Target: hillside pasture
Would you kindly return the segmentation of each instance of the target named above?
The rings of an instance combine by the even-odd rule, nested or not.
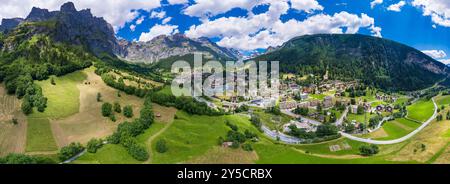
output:
[[[50,123],[48,119],[44,118],[39,119],[37,118],[28,118],[27,139],[26,148],[26,152],[35,152],[50,151],[54,151],[58,149],[52,132]]]
[[[407,106],[407,109],[408,113],[407,118],[411,118],[411,119],[419,121],[419,122],[423,122],[430,118],[433,115],[434,111],[434,106],[432,101],[430,100],[424,100],[422,99],[413,104],[409,106]]]
[[[118,91],[108,86],[102,81],[101,77],[95,74],[93,68],[88,68],[83,71],[86,76],[85,80],[78,83],[75,86],[79,92],[78,100],[79,104],[79,109],[77,113],[65,118],[59,119],[52,121],[52,128],[55,134],[56,139],[60,147],[64,146],[72,142],[77,142],[86,143],[92,138],[103,138],[113,133],[117,127],[119,123],[127,120],[131,121],[133,118],[126,118],[123,114],[115,113],[117,120],[116,122],[111,121],[109,117],[103,117],[101,114],[101,107],[104,102],[112,103],[117,102],[123,107],[126,105],[131,105],[133,109],[134,117],[138,116],[140,110],[143,104],[143,99],[123,93],[118,97]],[[97,94],[101,93],[101,102],[97,102]]]
[[[380,140],[391,140],[403,137],[410,133],[419,127],[422,124],[403,118],[399,118],[401,119],[397,119],[390,121],[389,121],[383,124],[382,128],[370,134],[375,135],[380,134],[380,132],[385,132],[386,136],[368,136],[375,139]]]

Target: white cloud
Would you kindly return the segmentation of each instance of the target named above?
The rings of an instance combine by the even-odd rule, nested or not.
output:
[[[165,11],[161,11],[157,12],[158,11],[154,11],[152,12],[151,13],[150,18],[155,18],[162,19],[166,16],[166,12]]]
[[[447,57],[447,53],[446,55],[445,51],[441,50],[423,50],[422,52],[426,54],[435,59],[441,59]]]
[[[142,24],[143,20],[144,22],[145,17],[143,16],[141,17],[140,18],[136,20],[136,24],[138,25]]]
[[[107,21],[113,25],[116,31],[124,26],[126,22],[129,22],[133,20],[138,16],[138,12],[133,13],[130,11],[138,9],[150,10],[161,6],[160,4],[160,0],[136,0],[132,1],[126,0],[102,1],[84,0],[71,0],[75,5],[78,10],[83,9],[89,8],[95,16],[102,17]],[[59,10],[60,6],[68,0],[48,0],[44,1],[32,0],[2,0],[1,3],[0,14],[0,18],[25,17],[27,16],[33,7],[37,7],[49,9],[50,11]]]
[[[440,59],[442,60],[437,60],[447,65],[450,64],[450,59]]]
[[[169,4],[173,5],[180,4],[186,4],[190,1],[188,0],[168,0]]]
[[[144,42],[149,41],[155,37],[162,35],[172,35],[178,33],[179,33],[177,25],[164,25],[156,24],[156,25],[152,27],[149,31],[150,32],[145,32],[141,34],[139,40],[140,42]]]
[[[172,17],[168,17],[162,20],[162,24],[166,24],[172,20]]]
[[[136,25],[133,24],[129,26],[130,29],[133,33],[135,31]]]
[[[251,0],[195,0],[193,4],[188,7],[184,10],[184,14],[195,17],[209,17],[224,13],[234,8],[239,8],[248,10],[258,4],[265,3],[266,0],[259,1]]]
[[[292,19],[285,22],[279,20],[280,16],[286,13],[289,8],[288,2],[279,1],[270,3],[269,10],[265,13],[244,17],[224,17],[213,20],[209,20],[200,25],[190,27],[186,34],[187,36],[196,38],[204,36],[207,37],[217,37],[221,38],[218,43],[220,46],[245,50],[252,50],[260,48],[266,48],[270,46],[278,46],[294,37],[307,34],[326,33],[347,33],[351,34],[356,33],[363,27],[371,31],[373,35],[381,37],[381,28],[375,26],[374,19],[365,14],[357,15],[344,12],[337,13],[331,16],[322,13],[311,16],[302,21]]]
[[[446,0],[413,0],[412,5],[418,8],[421,8],[424,16],[430,16],[433,22],[437,24],[438,25],[446,27],[450,27],[450,1]]]
[[[396,4],[393,4],[388,7],[387,9],[390,11],[400,12],[402,7],[407,4],[404,2],[406,1],[401,1]]]
[[[383,0],[375,0],[371,2],[370,5],[372,9],[377,5],[384,3],[383,2]]]
[[[308,13],[309,13],[315,10],[323,10],[324,8],[324,7],[320,5],[317,1],[318,0],[291,0],[291,8],[298,10],[304,11]]]

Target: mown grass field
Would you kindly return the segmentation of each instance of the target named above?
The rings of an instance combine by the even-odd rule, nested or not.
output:
[[[367,124],[371,117],[377,116],[375,114],[371,114],[367,112],[364,114],[360,114],[362,115],[350,113],[349,112],[346,118],[347,119],[350,121],[356,120],[358,122],[365,123]]]
[[[49,120],[45,118],[40,119],[34,118],[28,118],[27,138],[26,151],[28,152],[49,151],[54,151],[58,149],[52,132]]]
[[[392,121],[389,121],[383,124],[382,129],[386,132],[387,136],[383,137],[376,138],[374,139],[381,140],[391,140],[403,137],[410,133],[419,127],[422,124],[403,118],[399,118],[401,119],[396,119]]]
[[[408,114],[407,117],[418,121],[423,122],[430,118],[433,114],[434,110],[434,106],[432,101],[430,100],[420,100],[415,103],[407,107]]]
[[[446,105],[450,105],[450,95],[445,95],[447,96],[440,96],[436,97],[436,102],[438,105],[439,106]]]
[[[120,145],[108,144],[109,145],[105,145],[95,153],[87,153],[82,156],[72,163],[77,164],[137,164],[141,163],[129,155],[127,151],[124,147]]]
[[[36,110],[28,117],[33,118],[47,118],[56,119],[69,116],[75,114],[79,111],[80,102],[79,101],[80,92],[76,85],[81,83],[82,81],[86,79],[86,74],[82,71],[78,71],[59,77],[53,77],[55,81],[56,85],[52,85],[49,79],[42,81],[36,81],[36,85],[37,84],[42,87],[43,92],[44,96],[48,98],[47,109],[42,113]]]
[[[304,152],[287,145],[278,145],[274,144],[269,141],[262,141],[254,145],[254,147],[257,153],[259,158],[255,163],[262,164],[275,164],[273,163],[282,164],[384,164],[407,163],[417,163],[415,162],[402,162],[386,160],[385,156],[376,156],[363,158],[359,157],[338,158],[328,157],[323,157],[306,154]]]
[[[219,136],[225,136],[228,129],[225,124],[225,117],[219,117],[197,116],[191,116],[184,112],[178,112],[177,115],[178,119],[175,119],[173,125],[152,142],[153,147],[152,148],[153,163],[179,163],[188,160],[206,153],[211,148],[216,145]],[[166,153],[161,154],[155,151],[155,142],[160,139],[166,139],[169,149]]]

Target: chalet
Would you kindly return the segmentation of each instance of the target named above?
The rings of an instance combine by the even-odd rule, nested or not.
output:
[[[227,148],[232,146],[233,144],[233,142],[223,142],[222,144],[222,148],[223,147]]]
[[[297,102],[295,101],[282,101],[284,102],[280,102],[279,105],[280,109],[295,109],[297,106]]]

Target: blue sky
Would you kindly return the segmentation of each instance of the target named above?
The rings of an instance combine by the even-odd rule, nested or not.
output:
[[[432,20],[431,16],[424,15],[425,7],[418,5],[413,5],[413,0],[406,0],[404,4],[394,11],[389,7],[400,2],[399,0],[385,0],[381,3],[371,7],[372,0],[307,0],[310,1],[315,1],[322,7],[311,11],[303,11],[292,8],[292,2],[286,2],[291,6],[288,10],[280,16],[276,18],[282,22],[286,22],[290,20],[295,20],[299,22],[305,21],[312,17],[319,15],[327,15],[333,17],[333,15],[343,12],[357,16],[361,19],[363,13],[373,19],[373,26],[380,28],[382,37],[400,42],[416,48],[420,50],[427,50],[426,52],[439,60],[444,61],[449,58],[445,53],[450,53],[450,27],[443,26]],[[223,13],[218,10],[211,10],[220,12],[207,16],[198,16],[186,15],[185,10],[197,3],[192,0],[186,4],[170,5],[164,0],[159,8],[148,11],[140,11],[140,17],[144,15],[145,19],[140,25],[135,25],[137,19],[125,24],[122,28],[117,31],[117,36],[130,40],[135,40],[139,41],[142,33],[147,33],[154,25],[163,25],[163,19],[159,18],[150,18],[151,12],[165,12],[164,18],[171,17],[171,20],[165,25],[177,26],[175,31],[161,31],[161,34],[188,33],[192,25],[199,26],[203,24],[207,27],[212,25],[205,24],[205,19],[209,22],[224,18],[236,17],[244,19],[249,19],[249,12],[255,15],[267,13],[272,4],[268,3],[264,3],[247,9],[238,6],[227,10]],[[220,46],[233,47],[243,50],[251,50],[256,49],[255,47],[237,44],[234,42],[219,42],[226,36],[222,36],[220,32],[216,34],[206,31],[206,33],[193,33],[187,35],[195,37],[204,36],[218,42]],[[335,23],[339,25],[324,25],[325,27],[329,26],[329,30],[318,30],[306,31],[307,34],[329,32],[337,26],[342,32],[346,32],[349,26],[341,23]],[[369,35],[375,35],[370,25],[359,25],[357,33]],[[279,39],[275,41],[266,41],[265,44],[255,43],[251,45],[260,45],[260,47],[278,45],[290,37]],[[250,33],[243,30],[243,36],[256,36],[259,32],[272,29],[262,26],[261,30]],[[133,32],[130,28],[131,24],[137,26]],[[238,38],[241,42],[250,41],[247,39],[242,39]],[[298,36],[304,34],[304,32],[298,31]],[[305,28],[299,25],[299,29],[305,29]],[[146,41],[146,39],[141,39],[141,41]],[[237,28],[242,25],[236,25]],[[224,24],[224,27],[229,25]]]
[[[403,43],[423,51],[438,60],[450,64],[450,0],[107,0],[103,1],[83,0],[71,0],[79,10],[89,8],[95,16],[102,17],[113,25],[118,37],[133,41],[147,41],[159,35],[169,35],[179,33],[185,34],[190,38],[207,37],[223,47],[233,48],[243,51],[263,50],[270,46],[278,46],[296,36],[321,33],[356,33],[377,36]],[[69,0],[48,0],[44,1],[30,0],[2,0],[2,6],[9,7],[0,9],[0,18],[25,17],[34,6],[51,10],[58,10],[60,6]]]

